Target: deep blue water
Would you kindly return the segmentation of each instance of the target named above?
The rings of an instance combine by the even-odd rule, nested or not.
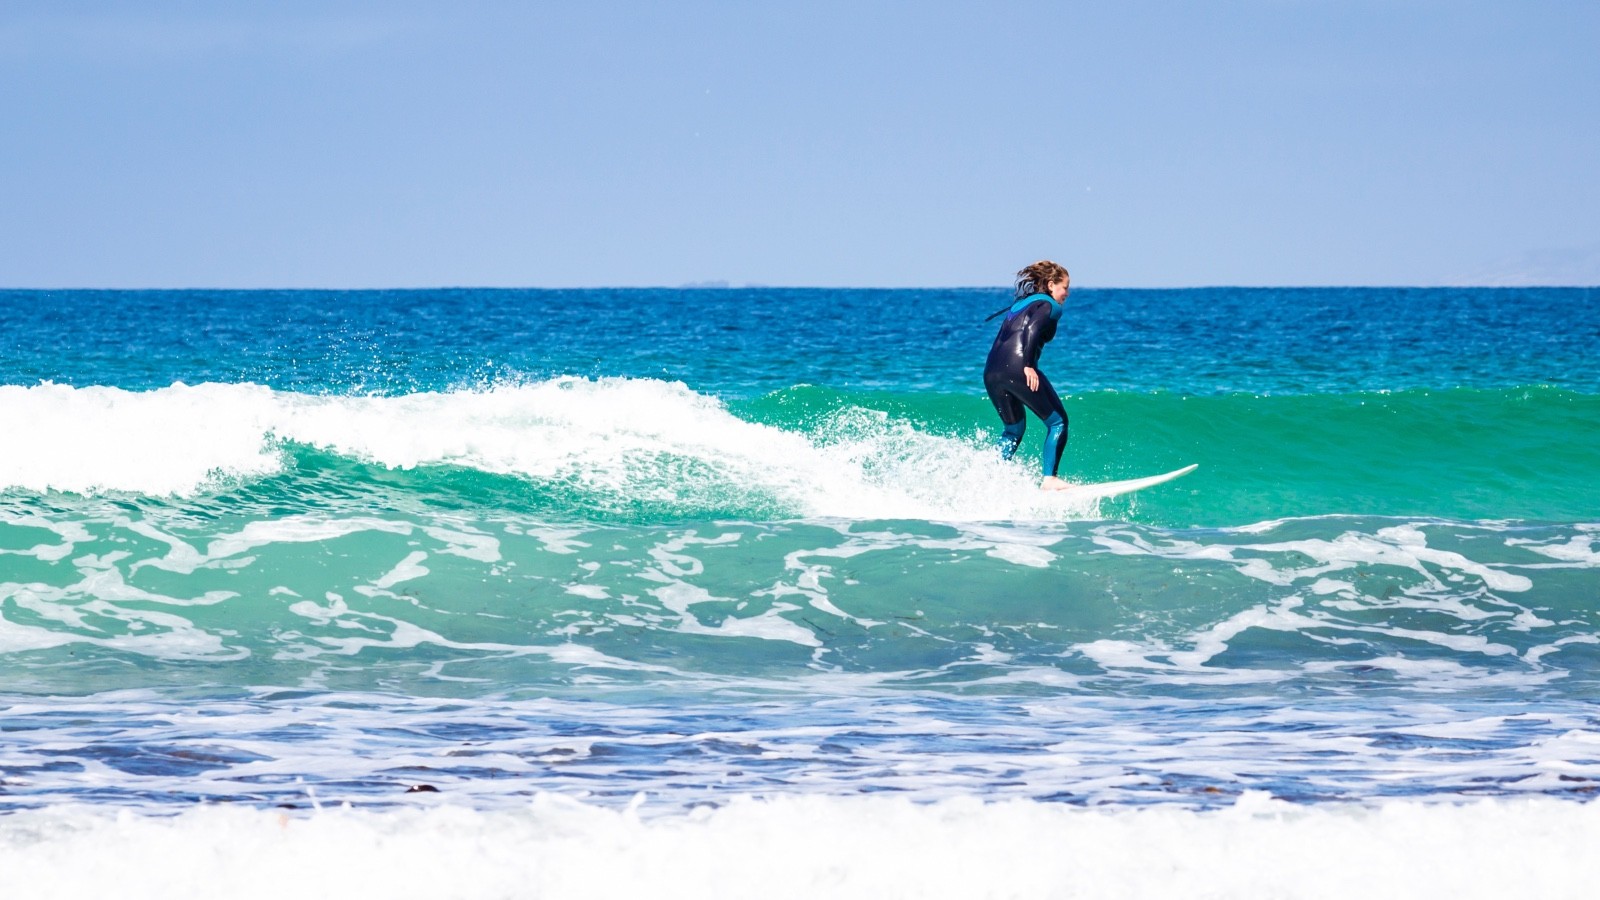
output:
[[[149,389],[180,382],[252,382],[296,391],[405,393],[567,375],[671,379],[719,396],[760,394],[802,384],[915,392],[967,392],[993,328],[982,319],[1009,296],[1004,290],[683,289],[679,290],[458,290],[380,291],[0,291],[0,327],[9,337],[0,354],[3,384],[44,382]],[[1600,393],[1600,289],[1358,289],[1076,290],[1068,300],[1067,323],[1051,350],[1060,383],[1073,392],[1290,393],[1548,385]]]

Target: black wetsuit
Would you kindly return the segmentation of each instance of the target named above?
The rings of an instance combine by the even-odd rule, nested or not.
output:
[[[1033,294],[1018,300],[1007,312],[987,358],[984,375],[986,389],[1005,427],[999,442],[1003,457],[1009,459],[1015,452],[1023,436],[1026,424],[1025,408],[1032,411],[1045,423],[1047,430],[1041,462],[1044,476],[1056,476],[1067,439],[1067,416],[1061,401],[1045,375],[1039,371],[1038,362],[1043,346],[1055,336],[1062,306],[1046,294]],[[1038,390],[1029,390],[1023,369],[1032,367],[1038,376]]]

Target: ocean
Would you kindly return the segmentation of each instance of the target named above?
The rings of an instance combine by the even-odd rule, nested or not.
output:
[[[1089,502],[1039,491],[1040,422],[1006,462],[980,373],[1006,289],[677,289],[314,291],[0,291],[0,893],[8,897],[370,895],[401,897],[725,897],[1588,896],[1584,859],[1600,831],[1600,289],[1076,289],[1042,362],[1070,414],[1064,477],[1096,483],[1198,465],[1196,472],[1138,493]]]

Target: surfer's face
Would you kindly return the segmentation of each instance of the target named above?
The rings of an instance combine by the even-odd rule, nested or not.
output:
[[[1050,282],[1047,289],[1051,297],[1058,302],[1064,300],[1070,291],[1070,278]]]

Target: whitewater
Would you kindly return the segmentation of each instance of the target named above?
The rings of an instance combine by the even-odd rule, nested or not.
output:
[[[1600,314],[1591,289],[1077,291],[1041,364],[1062,391],[1072,424],[1065,474],[1092,483],[1200,464],[1187,478],[1126,497],[1080,502],[1037,491],[1038,422],[1011,463],[993,453],[998,424],[977,379],[999,291],[747,291],[0,292],[0,697],[0,890],[9,896],[198,895],[377,891],[396,896],[750,896],[1278,896],[1586,895],[1581,849],[1600,837],[1600,440]]]

